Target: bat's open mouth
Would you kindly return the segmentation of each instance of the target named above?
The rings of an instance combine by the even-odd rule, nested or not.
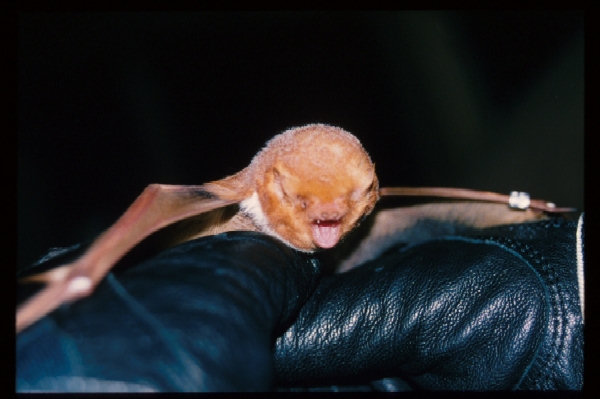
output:
[[[341,220],[316,220],[312,222],[312,232],[313,238],[316,244],[321,248],[331,248],[337,244],[340,239],[341,224]]]

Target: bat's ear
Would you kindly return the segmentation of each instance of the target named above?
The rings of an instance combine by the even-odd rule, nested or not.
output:
[[[286,195],[283,184],[283,179],[285,178],[278,166],[274,166],[269,170],[270,184],[274,192],[278,198],[278,199],[282,200]]]
[[[289,198],[292,188],[291,184],[293,184],[294,177],[287,170],[283,164],[277,163],[271,167],[267,173],[267,184],[271,186],[272,190],[280,201]]]

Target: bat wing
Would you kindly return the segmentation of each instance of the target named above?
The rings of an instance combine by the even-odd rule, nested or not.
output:
[[[437,187],[382,187],[380,191],[380,197],[409,197],[433,199],[439,200],[434,202],[426,201],[408,206],[395,207],[386,205],[379,207],[372,217],[371,221],[360,234],[358,242],[351,242],[349,249],[337,266],[336,271],[344,272],[378,256],[391,246],[399,242],[413,244],[447,234],[453,234],[457,229],[474,228],[478,229],[505,224],[521,223],[540,220],[547,218],[546,213],[565,213],[575,211],[571,208],[559,208],[546,201],[531,199],[526,193],[518,192],[507,195],[491,192],[466,189]]]
[[[457,200],[466,200],[499,203],[503,203],[514,209],[524,210],[529,209],[551,213],[564,213],[575,212],[574,208],[557,208],[554,203],[538,199],[530,199],[529,193],[514,191],[509,195],[492,192],[458,188],[434,187],[384,187],[380,189],[380,196],[398,196],[421,197],[446,198]]]
[[[152,184],[147,187],[116,222],[92,243],[89,249],[75,262],[51,270],[28,279],[32,281],[41,281],[47,284],[40,292],[30,299],[17,310],[16,321],[16,329],[18,333],[42,317],[66,302],[84,297],[92,293],[95,287],[115,264],[130,250],[146,237],[164,227],[180,220],[240,202],[234,199],[223,199],[205,186],[187,186]]]

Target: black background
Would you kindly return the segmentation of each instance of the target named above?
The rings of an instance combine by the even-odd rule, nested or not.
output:
[[[63,246],[89,239],[109,226],[149,183],[198,184],[241,170],[268,138],[290,127],[318,121],[341,126],[359,137],[375,162],[381,185],[454,186],[506,192],[519,189],[564,206],[583,208],[583,47],[583,13],[564,11],[415,11],[149,12],[19,12],[18,17],[18,250],[20,267],[33,261],[52,246]]]

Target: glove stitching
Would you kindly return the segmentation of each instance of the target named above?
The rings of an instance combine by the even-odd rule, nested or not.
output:
[[[545,313],[546,320],[550,316],[550,312],[553,312],[552,306],[549,306],[552,299],[546,283],[545,285],[545,278],[532,264],[532,262],[539,265],[539,260],[535,258],[532,259],[526,256],[529,251],[523,249],[523,245],[516,245],[520,243],[504,237],[484,236],[474,236],[470,237],[454,236],[446,239],[492,245],[499,247],[520,259],[525,263],[538,279],[543,287],[546,306]],[[544,344],[544,339],[540,339],[536,349],[529,364],[525,367],[518,381],[511,389],[516,390],[528,376],[531,370],[539,370],[543,367],[536,367],[540,362],[544,364],[549,364],[545,358],[549,357],[541,352]],[[555,327],[550,330],[555,336]],[[554,322],[555,317],[550,317],[550,321]],[[529,248],[526,244],[525,247]]]
[[[559,276],[554,264],[546,262],[543,256],[528,244],[519,242],[506,237],[489,237],[488,239],[513,249],[523,255],[530,263],[534,263],[538,266],[551,294],[548,297],[550,301],[550,337],[549,350],[541,356],[537,356],[530,368],[526,369],[521,380],[515,387],[516,390],[526,380],[531,381],[536,389],[543,389],[549,386],[552,375],[543,370],[554,370],[565,344],[565,338],[568,326],[564,318],[568,310],[564,291],[559,283]],[[531,226],[533,238],[540,236],[535,230],[546,231],[552,229],[563,228],[565,224],[555,220],[536,226]],[[528,374],[529,369],[534,371]],[[543,340],[541,346],[544,346]]]
[[[536,389],[542,389],[548,377],[541,371],[550,367],[554,362],[556,358],[554,344],[557,340],[560,333],[557,327],[557,312],[556,301],[556,291],[551,282],[554,280],[552,267],[548,264],[541,264],[540,260],[534,256],[534,252],[528,244],[524,244],[505,237],[488,237],[490,241],[498,243],[501,246],[518,253],[530,263],[534,263],[538,266],[537,270],[542,279],[546,293],[548,305],[547,310],[547,316],[550,326],[551,347],[549,352],[542,351],[544,344],[544,339],[541,339],[535,356],[530,364],[525,369],[520,379],[513,389],[517,389],[522,386],[525,380],[532,380]]]

